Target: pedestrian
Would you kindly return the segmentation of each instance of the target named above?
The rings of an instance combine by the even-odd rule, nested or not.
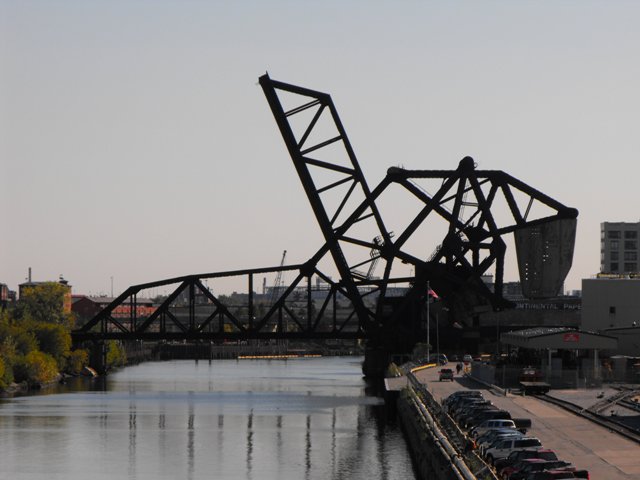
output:
[[[462,369],[462,365],[459,361],[456,365],[456,370],[457,374],[461,374],[460,373]]]

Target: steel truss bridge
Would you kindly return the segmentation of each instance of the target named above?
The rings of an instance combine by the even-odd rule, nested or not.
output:
[[[507,235],[514,234],[516,254],[524,295],[534,298],[556,296],[571,266],[578,212],[502,171],[477,170],[473,159],[465,156],[454,170],[407,170],[393,166],[374,189],[369,188],[333,102],[328,94],[273,80],[266,74],[258,79],[323,235],[321,246],[307,262],[298,265],[184,276],[130,287],[72,335],[75,341],[114,339],[133,340],[218,340],[293,338],[362,338],[391,350],[409,348],[424,335],[425,328],[432,319],[424,313],[430,290],[436,291],[446,308],[448,321],[466,327],[480,310],[509,308],[510,304],[502,296]],[[138,300],[145,290],[161,287],[174,289],[151,315],[139,316]],[[243,277],[247,293],[230,297],[216,294],[204,283],[230,277]],[[257,295],[255,287],[257,278],[280,273],[293,279],[271,295]],[[411,211],[393,209],[399,194],[409,198],[415,210]],[[442,236],[434,251],[426,251],[422,236]],[[491,271],[495,279],[490,287],[481,278]],[[129,316],[114,315],[125,307]]]

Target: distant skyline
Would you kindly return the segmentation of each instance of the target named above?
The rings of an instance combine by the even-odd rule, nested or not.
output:
[[[15,290],[32,266],[34,280],[56,280],[61,273],[73,286],[74,293],[110,294],[112,276],[115,295],[130,285],[188,274],[277,266],[285,248],[289,265],[307,260],[324,242],[257,80],[267,70],[272,78],[331,93],[370,187],[376,185],[391,165],[414,169],[454,169],[463,156],[473,156],[479,169],[504,171],[580,212],[573,266],[564,287],[569,290],[581,289],[581,280],[598,273],[600,262],[600,222],[639,222],[640,139],[637,114],[640,110],[639,3],[628,1],[507,2],[313,2],[119,1],[115,2],[0,0],[0,201],[3,207],[0,281]],[[518,280],[512,255],[504,276],[507,281]],[[244,286],[228,284],[227,291]]]

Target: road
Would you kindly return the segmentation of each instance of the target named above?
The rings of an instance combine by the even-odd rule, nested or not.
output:
[[[436,399],[440,400],[457,390],[468,389],[481,389],[486,397],[499,407],[509,411],[516,418],[529,418],[533,421],[530,435],[539,438],[545,447],[554,450],[561,459],[571,462],[579,468],[589,470],[591,480],[624,480],[633,479],[640,480],[640,445],[583,418],[572,414],[563,409],[534,398],[512,395],[504,396],[495,394],[483,386],[466,377],[456,376],[453,382],[439,382],[436,368],[422,370],[415,373],[416,378],[426,385]]]

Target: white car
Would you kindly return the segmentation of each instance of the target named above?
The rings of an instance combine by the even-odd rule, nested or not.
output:
[[[516,429],[516,426],[513,420],[503,419],[492,419],[484,421],[472,429],[469,434],[472,438],[476,438],[484,433],[489,430],[510,428]]]
[[[506,458],[512,451],[517,450],[525,449],[529,450],[542,449],[542,445],[539,439],[531,437],[525,437],[523,438],[508,438],[500,441],[486,450],[485,457],[488,463],[492,464],[499,459]]]

